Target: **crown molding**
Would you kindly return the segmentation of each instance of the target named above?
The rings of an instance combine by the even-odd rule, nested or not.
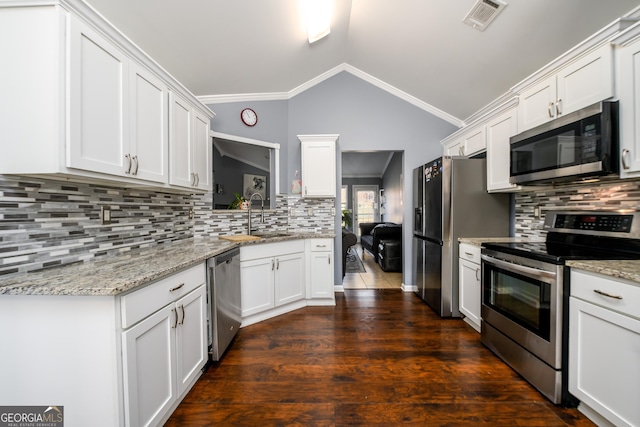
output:
[[[361,70],[346,63],[343,63],[325,72],[302,84],[288,92],[270,93],[236,94],[212,95],[201,96],[197,97],[203,104],[211,104],[239,102],[288,100],[333,77],[341,72],[347,72],[425,111],[458,127],[464,126],[464,121],[445,112],[369,74]]]

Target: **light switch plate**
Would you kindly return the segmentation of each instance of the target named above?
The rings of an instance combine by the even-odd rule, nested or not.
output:
[[[111,218],[111,207],[109,206],[101,206],[101,216],[102,224],[105,225],[111,224],[112,219]]]

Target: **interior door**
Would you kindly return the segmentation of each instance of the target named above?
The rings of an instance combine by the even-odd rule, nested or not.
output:
[[[380,222],[378,190],[380,188],[376,185],[353,185],[353,213],[354,229],[359,241],[360,239],[359,223],[374,222]]]

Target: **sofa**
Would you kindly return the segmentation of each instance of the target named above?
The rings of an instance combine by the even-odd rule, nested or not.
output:
[[[378,248],[381,241],[384,240],[393,241],[402,242],[402,225],[389,222],[371,222],[367,223],[359,223],[361,244],[363,251],[363,259],[365,255],[365,250],[373,256],[376,263],[378,262]]]
[[[350,248],[357,243],[357,236],[352,232],[344,228],[342,230],[342,277],[344,278],[346,271],[346,262],[347,254]]]

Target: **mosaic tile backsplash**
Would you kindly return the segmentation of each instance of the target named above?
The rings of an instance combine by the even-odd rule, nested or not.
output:
[[[247,233],[247,211],[211,211],[210,195],[195,195],[166,193],[143,189],[131,189],[18,176],[0,176],[0,277],[84,261],[96,257],[113,255],[136,248],[142,248],[191,237]],[[278,196],[275,210],[265,211],[265,223],[260,222],[260,213],[257,209],[252,217],[254,230],[274,231],[329,232],[333,230],[334,218],[331,214],[335,199],[304,199],[293,196]],[[112,223],[103,226],[100,215],[102,205],[112,208]],[[193,208],[195,217],[189,220],[189,211]]]
[[[528,192],[516,193],[515,198],[515,236],[520,237],[544,237],[546,232],[542,230],[545,213],[554,210],[617,210],[621,209],[636,210],[640,209],[640,180],[617,180],[597,183],[584,184],[537,190]],[[534,217],[534,209],[538,205],[541,212],[539,219]]]
[[[20,273],[82,261],[95,257],[108,255],[170,241],[192,237],[193,233],[189,212],[191,205],[191,196],[77,183],[73,183],[32,178],[0,175],[0,276]],[[112,210],[112,224],[103,225],[100,216],[101,206],[110,206]]]

